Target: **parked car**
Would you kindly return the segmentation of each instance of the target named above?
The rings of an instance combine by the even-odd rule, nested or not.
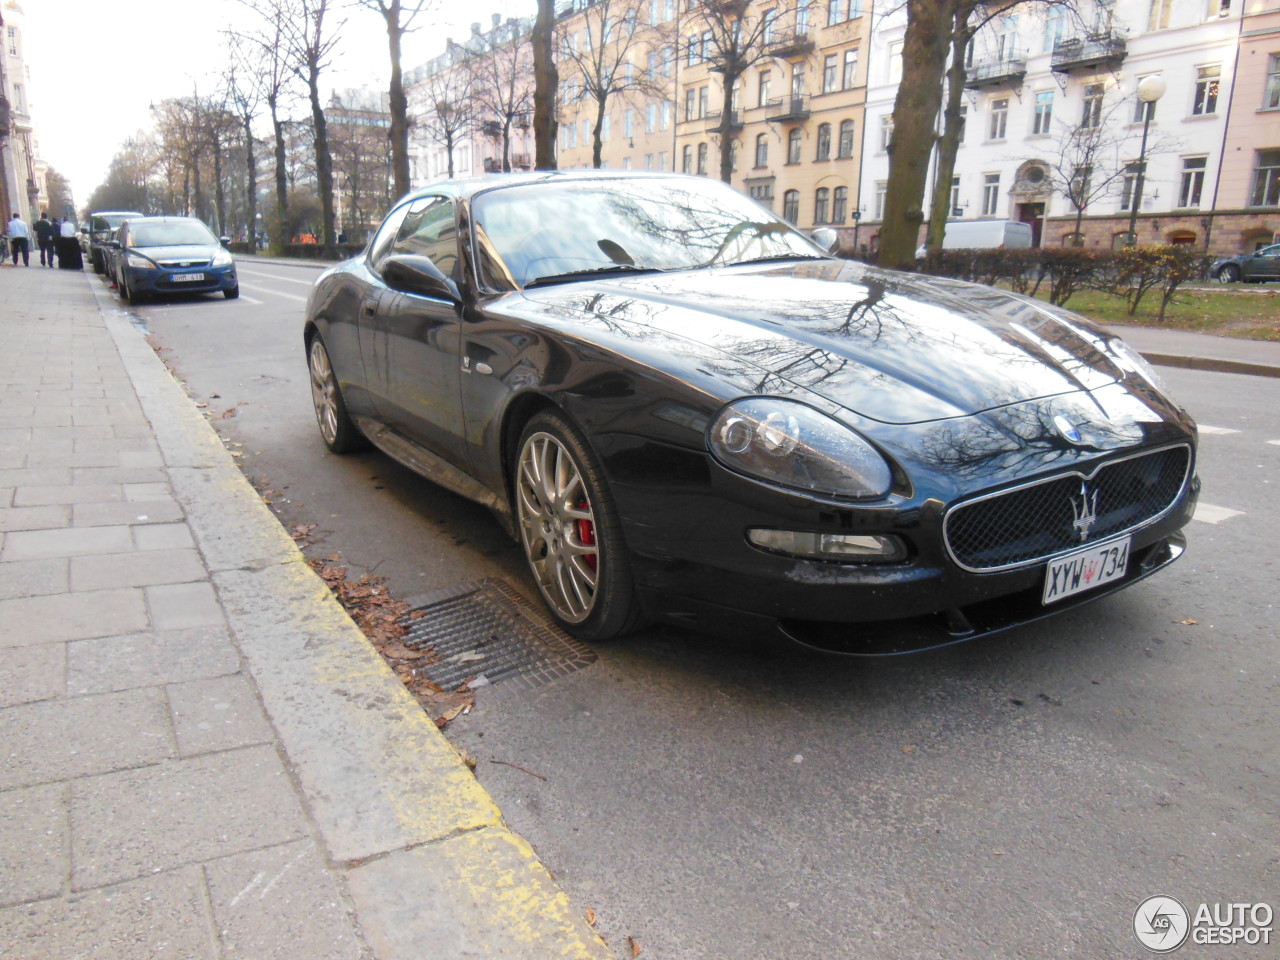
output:
[[[434,184],[395,204],[362,254],[321,273],[308,299],[303,334],[320,434],[331,452],[349,452],[366,441],[430,479],[490,507],[520,544],[543,600],[563,628],[585,639],[613,638],[650,619],[726,633],[771,632],[817,647],[864,654],[908,651],[974,638],[1058,613],[1132,585],[1177,559],[1198,493],[1195,426],[1135,352],[1099,326],[1041,301],[986,287],[883,270],[834,257],[755,202],[717,181],[669,174],[567,172],[495,176]]]
[[[138,218],[144,215],[136,211],[97,211],[89,214],[88,229],[84,251],[96,273],[102,274],[106,273],[106,259],[104,245],[114,237],[115,232],[124,221],[130,218]]]
[[[1218,260],[1213,265],[1210,272],[1219,282],[1226,283],[1241,281],[1248,282],[1264,282],[1270,280],[1280,280],[1280,242],[1262,248],[1253,252]]]
[[[203,222],[193,217],[145,217],[126,221],[109,244],[112,251],[111,263],[122,299],[129,303],[137,303],[149,296],[176,293],[221,293],[230,300],[240,296],[234,258]]]
[[[1029,248],[1033,246],[1033,232],[1030,224],[1018,221],[996,220],[959,220],[947,222],[944,229],[942,249],[984,249]],[[916,250],[916,258],[924,258],[927,248],[923,245]]]

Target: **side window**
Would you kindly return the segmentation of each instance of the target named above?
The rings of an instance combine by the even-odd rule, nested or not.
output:
[[[425,197],[411,203],[399,230],[391,252],[395,254],[410,254],[428,257],[445,276],[453,276],[458,263],[457,234],[453,201],[447,198],[435,197]]]
[[[388,254],[391,243],[396,237],[401,223],[410,208],[411,204],[404,204],[391,212],[383,222],[369,247],[368,262],[375,270],[382,259]]]

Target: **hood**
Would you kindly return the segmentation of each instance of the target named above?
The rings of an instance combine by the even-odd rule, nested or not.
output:
[[[699,345],[705,354],[743,361],[862,416],[887,423],[915,423],[968,415],[1025,401],[1103,387],[1120,379],[1124,373],[1102,348],[1107,336],[1084,320],[1031,299],[979,285],[879,270],[855,262],[816,260],[602,280],[527,290],[524,296],[561,319],[628,321]]]
[[[174,261],[182,262],[189,261],[193,264],[210,262],[220,247],[210,244],[184,244],[182,245],[138,247],[130,247],[130,252],[135,252],[154,261],[163,261],[167,263]]]

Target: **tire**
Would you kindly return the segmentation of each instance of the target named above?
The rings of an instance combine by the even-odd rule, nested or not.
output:
[[[91,260],[94,271],[98,274],[105,274],[106,270],[104,259],[101,253],[94,249],[91,254]]]
[[[1240,281],[1240,269],[1238,265],[1229,263],[1220,268],[1216,276],[1217,281],[1224,284]]]
[[[546,411],[535,416],[523,430],[513,468],[512,487],[520,543],[542,598],[554,619],[569,633],[584,640],[608,640],[632,631],[642,619],[615,504],[597,460],[579,431],[560,412]]]
[[[240,291],[238,285],[223,291],[224,297],[227,299],[237,299],[240,295]]]
[[[136,305],[142,302],[143,297],[131,288],[128,282],[127,273],[121,275],[118,281],[119,290],[122,301],[130,305]]]
[[[321,436],[329,450],[336,454],[343,454],[363,448],[367,442],[348,415],[339,385],[333,372],[330,359],[321,337],[317,334],[312,337],[308,350],[308,362],[313,403]]]

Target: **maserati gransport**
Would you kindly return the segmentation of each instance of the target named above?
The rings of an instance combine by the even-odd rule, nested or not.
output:
[[[885,270],[835,257],[827,231],[810,238],[724,183],[688,176],[597,171],[500,175],[440,183],[416,191],[395,204],[359,256],[327,269],[313,286],[306,312],[304,341],[320,435],[335,454],[371,444],[427,478],[487,506],[518,542],[546,607],[563,629],[589,641],[616,637],[649,620],[739,636],[767,632],[825,650],[871,655],[918,650],[986,635],[1076,608],[1147,578],[1179,557],[1197,494],[1195,425],[1139,355],[1111,333],[1065,310],[1004,290]]]

